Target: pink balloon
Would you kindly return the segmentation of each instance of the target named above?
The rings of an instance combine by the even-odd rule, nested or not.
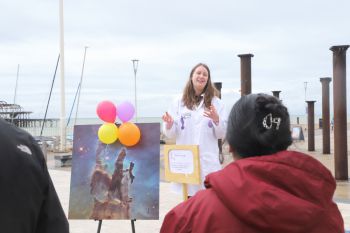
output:
[[[122,122],[126,122],[130,120],[133,116],[135,112],[134,106],[129,102],[126,101],[118,105],[118,116]]]
[[[109,101],[103,101],[99,103],[97,107],[97,114],[100,119],[106,122],[110,123],[114,123],[117,115],[117,109],[113,102]]]

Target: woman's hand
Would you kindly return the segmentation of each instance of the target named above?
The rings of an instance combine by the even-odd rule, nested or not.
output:
[[[168,130],[172,128],[174,121],[171,115],[167,112],[162,116],[163,123],[164,121],[166,124],[166,129],[168,129]]]
[[[214,106],[212,105],[208,108],[210,109],[205,109],[204,114],[202,114],[206,117],[210,118],[216,126],[217,125],[219,124],[219,116]]]

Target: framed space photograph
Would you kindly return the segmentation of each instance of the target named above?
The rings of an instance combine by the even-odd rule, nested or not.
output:
[[[111,144],[105,144],[100,141],[97,134],[98,130],[101,125],[78,125],[74,127],[72,166],[69,207],[69,211],[68,215],[69,219],[93,219],[97,220],[112,219],[121,219],[154,220],[159,219],[159,193],[160,149],[160,123],[136,123],[141,132],[141,137],[139,141],[136,145],[128,147],[121,144],[118,140]]]

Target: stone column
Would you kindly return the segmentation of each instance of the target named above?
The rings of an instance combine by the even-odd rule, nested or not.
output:
[[[340,180],[348,180],[348,173],[347,150],[347,118],[346,95],[346,51],[350,45],[343,45],[341,46],[333,46],[329,49],[333,52],[333,90],[334,120],[334,148],[335,170],[335,179]]]
[[[314,128],[314,103],[317,101],[306,101],[308,106],[308,142],[308,151],[315,151],[315,145]]]
[[[322,83],[322,123],[323,143],[323,154],[330,154],[330,117],[329,98],[329,83],[331,82],[331,78],[329,77],[323,77],[325,78],[320,78],[320,82]]]
[[[278,98],[279,100],[279,95],[281,91],[272,91],[274,97]]]
[[[251,54],[241,54],[237,56],[240,57],[241,61],[241,96],[247,95],[251,93],[251,58],[255,55]]]

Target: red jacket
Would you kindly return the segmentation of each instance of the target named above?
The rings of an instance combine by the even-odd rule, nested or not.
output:
[[[190,232],[203,233],[294,233],[298,232],[313,233],[344,233],[343,219],[336,205],[332,200],[336,185],[331,173],[319,162],[306,154],[290,151],[283,151],[272,155],[242,159],[231,163],[222,170],[208,175],[205,182],[207,189],[199,192],[187,201],[178,205],[166,215],[160,233],[186,233]]]

